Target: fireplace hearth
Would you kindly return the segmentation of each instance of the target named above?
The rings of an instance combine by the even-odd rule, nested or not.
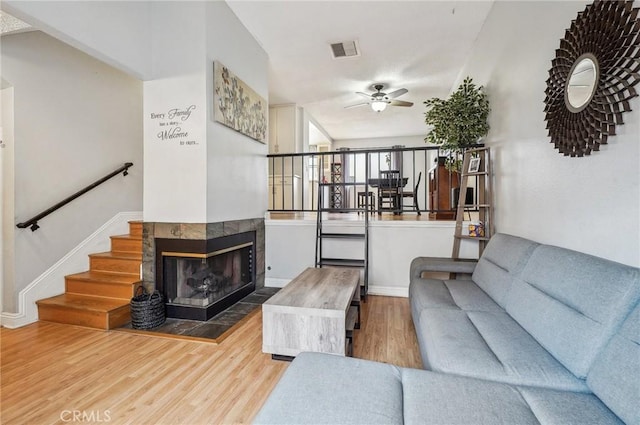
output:
[[[192,240],[155,238],[155,272],[156,288],[164,295],[167,305],[167,317],[174,318],[206,321],[235,303],[255,290],[255,247],[256,241],[255,232],[252,231],[205,240]]]

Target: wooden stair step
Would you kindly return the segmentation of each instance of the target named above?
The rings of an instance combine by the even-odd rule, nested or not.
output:
[[[62,294],[57,296],[38,301],[37,304],[43,304],[63,306],[71,308],[78,309],[100,312],[105,312],[122,307],[124,305],[129,305],[129,302],[124,302],[123,300],[104,297],[86,295],[70,294]]]
[[[95,271],[89,271],[65,276],[65,291],[68,293],[90,295],[112,298],[127,300],[134,296],[137,289],[142,283],[139,276],[130,274],[114,273]]]
[[[128,301],[110,298],[75,294],[66,294],[38,301],[39,320],[75,325],[107,330],[122,326],[130,321],[130,306]]]
[[[111,241],[111,250],[114,252],[133,252],[138,253],[142,252],[142,236],[122,235],[116,235],[110,237]]]
[[[142,237],[143,233],[143,222],[138,220],[128,221],[129,225],[129,232],[131,236],[137,236]]]
[[[90,262],[90,269],[93,271],[104,271],[116,273],[124,273],[139,276],[140,272],[140,266],[142,262],[142,253],[112,252],[89,254]]]

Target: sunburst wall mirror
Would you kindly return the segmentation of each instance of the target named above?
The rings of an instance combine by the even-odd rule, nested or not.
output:
[[[631,111],[629,100],[638,95],[634,87],[640,80],[640,21],[637,8],[633,7],[633,0],[610,1],[597,0],[582,11],[567,29],[554,58],[547,82],[545,109],[548,133],[556,149],[566,156],[581,157],[599,149],[601,144],[607,144],[608,137],[616,134],[616,126],[623,124],[623,113]]]

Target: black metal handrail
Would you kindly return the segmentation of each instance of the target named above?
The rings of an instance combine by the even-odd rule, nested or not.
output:
[[[17,227],[22,229],[29,227],[33,232],[39,228],[38,221],[60,208],[93,189],[108,180],[122,172],[124,176],[128,175],[128,169],[133,166],[133,163],[127,162],[121,167],[70,196],[38,214],[27,221],[17,224]]]
[[[386,169],[397,171],[403,177],[402,188],[407,184],[411,190],[398,191],[392,200],[395,208],[383,210],[398,213],[405,211],[434,213],[451,212],[454,207],[445,208],[440,200],[449,198],[453,203],[457,198],[453,191],[449,195],[445,195],[439,182],[441,173],[436,172],[436,158],[443,158],[451,153],[438,146],[424,145],[411,147],[397,146],[374,148],[346,148],[330,151],[268,154],[269,212],[317,212],[317,202],[319,191],[328,186],[328,194],[323,197],[330,200],[328,207],[340,212],[361,211],[362,203],[372,211],[382,213],[379,195],[377,204],[370,199],[375,193],[380,194],[378,189],[371,191],[372,185],[380,177],[379,173]],[[448,188],[455,190],[456,185],[452,179],[458,178],[456,173],[448,172]],[[327,162],[331,164],[343,164],[336,174],[338,178],[334,179],[333,170],[326,167]],[[412,205],[404,205],[403,199],[412,196],[416,202]],[[348,164],[349,172],[344,169],[345,160]],[[417,184],[419,175],[423,180],[421,185]],[[366,171],[362,177],[363,165]]]
[[[416,166],[416,160],[420,157],[424,157],[424,168],[427,164],[427,155],[440,155],[441,148],[437,146],[424,146],[414,147],[397,146],[374,148],[345,148],[332,151],[294,153],[268,154],[270,191],[271,197],[268,211],[291,212],[308,212],[317,211],[314,203],[320,188],[325,182],[331,186],[335,183],[332,175],[326,175],[324,166],[318,165],[327,161],[334,162],[334,158],[342,158],[346,156],[362,158],[367,169],[364,179],[349,182],[341,180],[339,186],[344,189],[350,187],[362,187],[358,191],[366,194],[370,193],[371,171],[368,167],[372,161],[377,163],[377,169],[382,169],[382,163],[386,162],[391,167],[391,154],[407,154],[408,164],[403,167],[404,160],[400,159],[400,164],[395,164],[403,176],[411,176],[412,188],[420,170]],[[308,190],[309,194],[300,186],[296,189],[293,181],[298,173],[302,178],[310,172],[306,169],[307,157],[318,162],[317,185],[311,185]],[[335,202],[342,205],[339,209],[343,212],[359,210],[354,206],[358,203],[356,199],[357,191],[352,190],[349,194],[343,193],[337,197],[345,198]],[[423,184],[419,195],[426,201],[427,197],[427,185]],[[354,162],[351,171],[354,176],[363,169]],[[278,172],[282,173],[280,181],[275,180]],[[289,187],[285,187],[285,181],[292,182]],[[348,204],[352,204],[351,209],[343,206]],[[276,188],[281,192],[276,197]],[[373,205],[370,210],[378,210]],[[368,195],[365,201],[369,201]],[[403,207],[399,206],[399,212]],[[426,167],[423,174],[426,174]],[[344,173],[343,169],[340,174]]]

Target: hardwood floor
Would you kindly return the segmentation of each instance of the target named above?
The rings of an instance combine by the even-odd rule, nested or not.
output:
[[[360,330],[356,331],[354,342],[354,357],[393,364],[398,366],[416,368],[423,368],[414,327],[411,317],[410,306],[407,298],[375,296],[367,296],[367,303],[362,303],[362,320],[363,324]]]
[[[257,314],[246,322],[220,344],[176,340],[119,332],[109,332],[58,324],[41,322],[14,330],[0,329],[1,357],[1,392],[0,423],[5,424],[105,423],[114,424],[189,424],[250,423],[289,363],[272,360],[270,356],[261,352],[261,314]],[[407,299],[375,296],[369,296],[362,310],[362,328],[355,333],[354,356],[410,367],[422,367]]]

